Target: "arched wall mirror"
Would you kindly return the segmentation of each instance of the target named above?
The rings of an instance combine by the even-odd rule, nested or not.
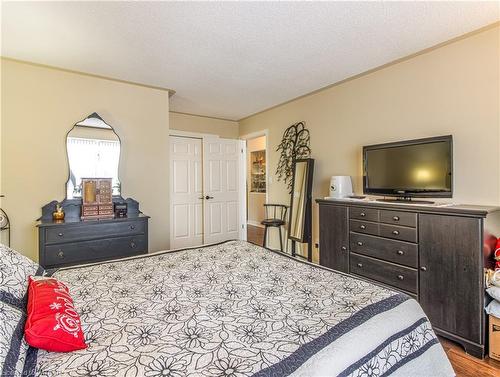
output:
[[[121,196],[121,186],[118,175],[118,171],[121,147],[120,139],[112,127],[108,124],[96,113],[92,113],[88,117],[74,125],[72,129],[68,132],[66,139],[67,153],[69,165],[69,176],[66,187],[66,199],[77,199],[82,197],[82,178],[112,178],[112,196]]]

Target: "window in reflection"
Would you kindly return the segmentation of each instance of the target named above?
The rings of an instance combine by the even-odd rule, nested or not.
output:
[[[72,172],[70,179],[73,183],[73,191],[72,196],[76,197],[81,196],[81,178],[103,177],[112,178],[113,190],[113,195],[119,195],[118,167],[120,155],[120,142],[113,140],[104,140],[68,137],[67,141],[68,155],[71,162]]]

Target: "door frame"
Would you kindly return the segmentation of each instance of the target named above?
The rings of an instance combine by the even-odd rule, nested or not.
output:
[[[245,156],[247,153],[247,141],[261,136],[265,136],[265,143],[266,161],[265,165],[266,171],[266,182],[265,203],[269,203],[269,185],[270,181],[269,166],[269,129],[265,129],[250,133],[240,136],[240,139],[244,140],[245,144]],[[245,188],[245,211],[244,216],[245,230],[246,230],[248,222],[247,214],[246,210],[248,205],[248,185],[247,176],[248,172],[246,172],[247,160],[247,155],[244,162],[245,166],[244,186]]]
[[[240,193],[239,199],[240,203],[239,208],[240,227],[239,232],[239,236],[241,240],[247,241],[247,189],[246,185],[247,175],[247,158],[246,141],[238,139],[238,148],[240,149],[239,158],[239,180],[238,178]]]
[[[238,146],[241,151],[239,161],[239,168],[240,176],[238,180],[240,192],[240,202],[239,207],[241,224],[239,234],[241,240],[246,240],[247,238],[246,214],[247,210],[246,185],[246,141],[243,141],[239,138],[233,140],[239,141]],[[213,139],[220,139],[220,135],[169,129],[169,137],[180,137],[201,139],[202,143],[202,156],[203,156],[204,143],[208,140]],[[173,216],[171,209],[171,199],[169,196],[169,229],[170,235],[172,234]],[[204,162],[202,158],[202,177],[204,173]],[[171,183],[169,180],[169,195],[170,197]],[[169,168],[171,160],[170,151],[169,151]],[[267,154],[267,136],[266,138],[266,156]],[[267,170],[267,158],[266,160],[266,172]],[[266,178],[266,188],[267,186],[267,176]],[[169,247],[171,249],[170,244]]]

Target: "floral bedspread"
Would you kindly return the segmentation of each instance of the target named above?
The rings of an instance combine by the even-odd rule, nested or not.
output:
[[[148,377],[215,376],[323,375],[326,369],[330,375],[377,376],[404,370],[404,365],[418,358],[425,368],[429,362],[425,358],[427,351],[440,346],[430,325],[417,303],[409,297],[348,276],[302,262],[243,241],[232,241],[216,245],[157,254],[59,270],[53,275],[68,285],[81,318],[88,349],[65,354],[38,351],[35,369],[36,376],[144,376]],[[450,367],[443,353],[442,365],[435,362],[436,375],[449,375]]]

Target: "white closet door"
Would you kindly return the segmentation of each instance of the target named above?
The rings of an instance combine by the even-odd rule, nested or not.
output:
[[[239,140],[215,138],[213,139],[205,139],[203,151],[204,157],[204,192],[205,196],[204,205],[204,243],[213,243],[233,239],[239,239],[241,234],[240,197],[241,190],[240,175],[241,144]]]
[[[170,139],[170,204],[171,217],[170,232],[170,244],[172,249],[186,247],[202,245],[203,241],[203,200],[202,143],[201,139],[171,136]]]

